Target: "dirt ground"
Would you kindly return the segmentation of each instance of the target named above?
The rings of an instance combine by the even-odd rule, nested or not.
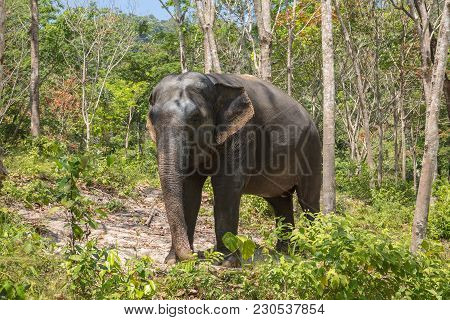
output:
[[[158,264],[162,265],[171,245],[171,239],[169,227],[167,223],[165,209],[162,200],[162,194],[160,190],[141,186],[138,190],[138,197],[130,198],[120,198],[123,208],[98,221],[100,226],[91,232],[90,238],[97,238],[100,246],[117,248],[120,256],[125,259],[134,257],[149,256]],[[45,235],[54,239],[57,244],[62,245],[68,242],[68,229],[66,225],[67,217],[63,210],[55,210],[50,207],[43,207],[36,209],[28,209],[21,207],[16,207],[17,211],[27,220],[42,230]],[[195,251],[213,248],[215,243],[214,220],[211,215],[199,214],[194,241]],[[83,190],[83,195],[90,198],[98,203],[105,203],[117,197],[98,189],[91,188]],[[211,212],[211,204],[206,194],[203,195],[202,206]],[[252,238],[257,240],[259,235],[253,234]]]

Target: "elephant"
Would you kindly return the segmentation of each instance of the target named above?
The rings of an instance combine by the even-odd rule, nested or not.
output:
[[[227,231],[237,235],[238,229],[240,199],[243,194],[251,194],[263,197],[273,208],[276,221],[281,221],[292,229],[294,225],[293,194],[296,193],[299,203],[310,221],[319,210],[322,177],[321,170],[322,166],[321,143],[318,131],[310,115],[298,102],[270,83],[250,75],[185,72],[166,76],[154,87],[150,95],[147,122],[147,130],[156,147],[158,170],[172,241],[172,246],[164,262],[170,264],[193,258],[194,233],[201,200],[202,189],[207,178],[210,177],[214,196],[213,205],[216,240],[216,250],[227,255],[223,265],[233,265],[236,260],[227,249],[221,238]],[[286,247],[285,240],[278,240],[277,251]]]

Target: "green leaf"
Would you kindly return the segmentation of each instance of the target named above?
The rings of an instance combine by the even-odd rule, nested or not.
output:
[[[82,259],[80,255],[73,255],[69,256],[69,258],[70,260],[78,262],[82,260]]]
[[[108,167],[109,167],[113,164],[114,160],[114,159],[113,155],[108,155],[106,158],[106,162]]]
[[[231,251],[232,253],[236,252],[239,248],[239,241],[237,237],[233,234],[229,232],[228,232],[223,235],[222,240],[227,249]]]
[[[76,224],[72,224],[72,231],[76,239],[80,239],[83,236],[84,232],[80,226]]]
[[[24,250],[26,254],[30,254],[33,250],[33,247],[31,242],[27,241],[24,246]]]
[[[248,239],[243,243],[242,250],[242,258],[245,260],[250,259],[254,254],[256,246],[254,242],[252,240]]]

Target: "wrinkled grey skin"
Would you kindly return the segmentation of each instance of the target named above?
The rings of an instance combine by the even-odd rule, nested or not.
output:
[[[254,194],[265,198],[274,208],[276,220],[281,219],[287,224],[294,225],[292,197],[295,192],[304,212],[318,213],[321,182],[321,145],[317,129],[307,111],[289,96],[269,83],[249,75],[205,74],[190,72],[179,75],[168,75],[154,89],[150,98],[150,108],[147,124],[149,132],[157,147],[159,173],[172,239],[172,247],[166,259],[169,264],[192,258],[194,232],[201,199],[202,186],[209,175],[214,193],[214,213],[217,244],[216,250],[227,253],[221,237],[227,232],[237,234],[241,194]],[[235,265],[236,259],[231,256],[225,265]],[[282,249],[286,244],[280,240],[276,249]],[[272,159],[285,159],[274,164]]]

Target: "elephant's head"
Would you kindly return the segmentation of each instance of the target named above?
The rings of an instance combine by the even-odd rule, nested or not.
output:
[[[151,138],[155,141],[157,148],[159,173],[167,215],[172,237],[172,241],[176,256],[180,260],[189,259],[192,255],[192,249],[188,239],[187,230],[183,209],[183,180],[188,174],[188,168],[196,163],[189,157],[189,151],[201,144],[201,149],[205,150],[224,143],[227,139],[241,128],[253,117],[254,111],[250,100],[245,90],[240,83],[232,83],[225,81],[221,75],[207,75],[191,72],[178,75],[170,75],[164,78],[154,89],[150,98],[150,108],[147,121],[147,127]]]

